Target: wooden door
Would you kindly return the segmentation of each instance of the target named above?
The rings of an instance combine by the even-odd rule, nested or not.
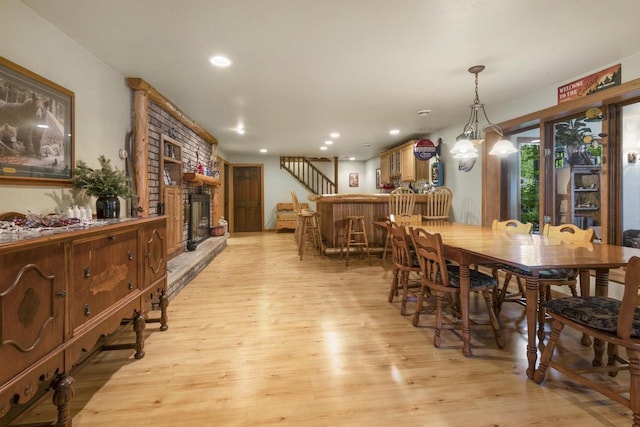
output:
[[[262,166],[258,165],[254,166],[233,166],[233,216],[234,232],[241,232],[262,231],[263,218],[262,199]]]

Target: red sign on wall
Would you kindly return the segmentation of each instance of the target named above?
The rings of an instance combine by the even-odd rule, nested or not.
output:
[[[583,97],[611,87],[616,86],[621,84],[621,63],[611,67],[562,86],[558,87],[558,103],[560,103]]]
[[[421,139],[414,144],[414,154],[417,159],[422,160],[429,160],[437,154],[437,148],[431,140],[427,139]]]

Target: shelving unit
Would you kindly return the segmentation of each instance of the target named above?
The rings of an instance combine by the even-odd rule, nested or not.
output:
[[[162,135],[161,140],[161,147],[162,151],[161,156],[161,172],[164,174],[161,181],[164,186],[182,186],[182,147],[180,143],[166,135]]]
[[[573,223],[579,227],[585,229],[601,226],[601,208],[602,204],[601,191],[601,166],[596,166],[588,165],[586,166],[572,166],[571,171],[571,218]]]

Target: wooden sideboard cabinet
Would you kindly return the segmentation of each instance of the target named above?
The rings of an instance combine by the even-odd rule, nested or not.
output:
[[[131,320],[136,334],[136,342],[128,347],[134,348],[136,359],[144,356],[144,329],[147,321],[160,321],[162,331],[167,329],[167,276],[166,217],[117,220],[104,225],[78,230],[57,232],[33,238],[21,238],[10,242],[0,239],[0,362],[0,424],[3,426],[12,404],[27,404],[42,387],[51,386],[54,390],[54,401],[58,408],[57,426],[71,426],[69,406],[73,393],[70,371],[79,361],[84,353],[93,349],[102,337],[114,333],[124,320]],[[149,319],[148,314],[154,304],[161,309],[160,319]]]

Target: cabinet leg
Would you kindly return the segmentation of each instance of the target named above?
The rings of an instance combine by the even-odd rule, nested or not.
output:
[[[144,335],[143,335],[146,324],[144,315],[140,312],[136,312],[134,320],[134,330],[136,334],[136,340],[135,349],[136,351],[134,355],[135,359],[139,359],[143,358],[145,354],[144,349]]]
[[[55,426],[58,427],[71,427],[72,423],[72,419],[70,413],[70,402],[74,395],[74,390],[73,388],[74,378],[65,373],[59,376],[53,383],[54,391],[52,401],[57,407],[58,417]]]
[[[166,331],[168,328],[168,321],[167,310],[169,303],[169,301],[165,290],[161,290],[160,299],[159,303],[161,311],[160,322],[161,325],[160,328],[161,331]]]

